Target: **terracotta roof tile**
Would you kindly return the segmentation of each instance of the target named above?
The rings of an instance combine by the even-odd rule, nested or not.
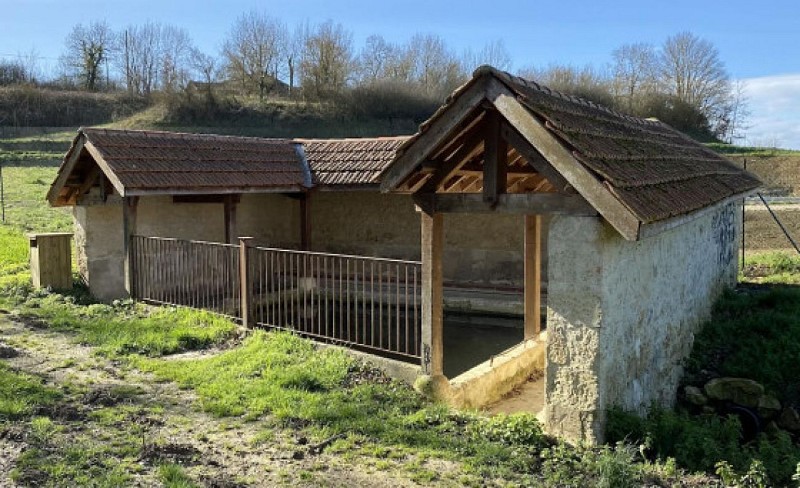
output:
[[[163,189],[188,190],[201,189],[207,191],[217,189],[246,188],[250,189],[293,188],[300,190],[306,182],[304,166],[297,150],[297,144],[288,140],[161,132],[116,130],[87,128],[80,131],[97,150],[125,188],[130,191]]]
[[[653,222],[688,213],[757,188],[761,183],[756,177],[742,170],[720,155],[659,121],[638,118],[623,114],[587,101],[559,93],[536,83],[495,70],[490,71],[518,95],[519,99],[566,147],[608,187],[610,191],[644,223]],[[476,70],[476,75],[486,72],[487,68]]]
[[[296,142],[302,143],[313,177],[314,183],[321,185],[354,185],[377,184],[376,178],[393,160],[397,150],[410,136],[391,137],[352,139],[295,139]]]

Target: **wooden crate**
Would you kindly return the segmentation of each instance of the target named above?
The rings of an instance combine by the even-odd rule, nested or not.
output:
[[[55,289],[68,289],[72,288],[71,245],[72,233],[40,233],[28,235],[30,246],[30,263],[33,286],[37,288],[48,287]]]

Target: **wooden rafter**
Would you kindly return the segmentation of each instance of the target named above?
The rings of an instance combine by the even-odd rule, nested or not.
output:
[[[507,162],[508,152],[507,143],[501,136],[501,116],[493,111],[488,113],[484,134],[484,153],[483,198],[485,202],[493,205],[497,203],[499,195],[505,193],[507,188],[507,176],[508,166]]]

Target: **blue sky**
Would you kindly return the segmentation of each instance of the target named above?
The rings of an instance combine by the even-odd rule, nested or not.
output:
[[[559,1],[459,1],[409,0],[405,2],[296,0],[270,1],[234,0],[0,0],[3,15],[0,19],[0,58],[36,51],[43,66],[54,63],[73,24],[102,18],[115,28],[152,20],[185,27],[201,50],[216,52],[236,16],[251,9],[262,10],[292,26],[305,22],[316,23],[331,19],[352,30],[357,48],[370,34],[380,34],[390,41],[401,42],[418,32],[440,34],[458,53],[468,48],[478,51],[487,42],[502,39],[512,57],[515,68],[552,63],[602,66],[609,61],[611,51],[623,43],[648,42],[658,46],[667,36],[687,30],[714,43],[733,78],[745,80],[753,114],[747,136],[748,142],[768,142],[800,149],[800,3],[796,0],[692,0],[623,0],[612,2],[563,0]]]

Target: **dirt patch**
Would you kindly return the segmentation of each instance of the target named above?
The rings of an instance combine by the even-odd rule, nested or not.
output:
[[[147,445],[142,455],[142,460],[146,461],[152,465],[156,465],[165,462],[175,463],[184,466],[198,465],[202,454],[198,449],[193,446],[188,444],[169,443],[164,445]]]
[[[747,251],[785,250],[790,249],[794,252],[790,242],[764,206],[758,204],[745,206],[745,245]],[[771,207],[781,222],[796,242],[800,242],[800,205],[773,205]]]
[[[729,158],[741,167],[745,158],[747,161],[747,170],[759,177],[764,183],[766,193],[783,196],[800,196],[800,156],[748,156],[744,157],[738,156]]]
[[[205,486],[222,488],[292,486],[416,486],[399,464],[397,469],[377,471],[361,454],[357,445],[351,458],[327,452],[335,439],[306,439],[305,445],[297,442],[311,425],[307,420],[289,419],[279,422],[268,417],[246,422],[238,418],[216,418],[199,410],[195,394],[189,390],[181,390],[173,383],[164,383],[121,362],[116,362],[95,354],[94,348],[76,343],[74,335],[50,330],[42,321],[10,315],[0,316],[0,332],[9,346],[21,354],[6,360],[15,369],[44,378],[46,384],[59,388],[66,385],[64,398],[53,406],[39,409],[34,415],[49,417],[61,430],[60,436],[67,447],[72,442],[86,442],[86,438],[97,439],[98,447],[122,435],[140,437],[142,471],[133,475],[131,486],[158,486],[158,464],[179,463],[191,478]],[[0,433],[0,486],[5,486],[18,458],[26,447],[29,424],[23,421]],[[390,381],[379,369],[354,368],[345,380],[349,386],[371,381]],[[23,485],[35,486],[48,484],[47,473],[32,467],[21,474]],[[182,358],[191,359],[220,353],[215,350]],[[257,436],[266,431],[272,433],[268,442],[259,441]]]
[[[0,342],[0,359],[7,359],[14,358],[19,356],[19,352],[12,347]]]

